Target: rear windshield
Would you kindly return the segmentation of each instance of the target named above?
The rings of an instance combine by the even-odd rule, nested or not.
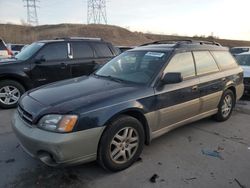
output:
[[[250,54],[248,55],[237,55],[236,58],[239,65],[246,66],[250,66]]]
[[[3,41],[1,39],[0,41],[0,50],[6,50],[7,49]]]

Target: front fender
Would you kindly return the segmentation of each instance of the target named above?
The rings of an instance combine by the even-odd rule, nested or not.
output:
[[[130,111],[135,110],[139,112],[144,115],[152,110],[151,105],[148,105],[148,100],[152,100],[151,96],[150,98],[144,99],[140,101],[138,100],[128,101],[121,103],[104,107],[80,114],[80,116],[78,124],[75,130],[76,131],[77,131],[98,127],[105,126],[107,122],[117,115]]]

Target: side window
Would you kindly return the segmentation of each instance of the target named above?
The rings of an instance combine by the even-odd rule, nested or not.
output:
[[[37,57],[39,58],[43,57],[46,61],[60,60],[67,59],[67,47],[66,43],[59,43],[55,42],[57,43],[53,43],[45,45],[38,54]]]
[[[219,71],[219,69],[215,61],[210,53],[211,52],[205,51],[195,51],[197,52],[193,52],[196,64],[197,72],[198,75],[200,75],[213,72]]]
[[[93,56],[93,51],[91,47],[86,43],[82,42],[74,42],[72,43],[73,53],[73,57],[74,59],[81,58],[92,58]]]
[[[170,61],[166,68],[165,67],[164,73],[171,72],[180,72],[182,74],[183,78],[187,78],[190,77],[195,76],[195,68],[193,58],[191,52],[186,52],[184,53],[179,53],[174,56]]]
[[[109,57],[113,56],[112,52],[111,51],[107,45],[103,43],[93,43],[93,45],[98,57]]]
[[[212,54],[214,57],[216,61],[219,65],[219,67],[223,70],[224,70],[237,67],[238,66],[235,60],[229,52],[225,51],[213,51]]]

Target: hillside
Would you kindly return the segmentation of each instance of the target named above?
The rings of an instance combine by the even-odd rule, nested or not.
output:
[[[185,39],[189,39],[210,40],[205,38],[197,38],[176,36],[166,35],[146,34],[139,32],[132,32],[126,29],[117,26],[105,25],[98,25],[90,24],[92,25],[74,24],[45,25],[39,26],[34,27],[30,26],[14,25],[10,24],[0,24],[0,37],[4,39],[6,42],[15,43],[30,43],[34,41],[46,39],[52,39],[58,37],[78,36],[87,37],[100,37],[106,40],[111,42],[116,45],[138,45],[149,42],[157,40],[168,40]],[[215,41],[219,42],[223,45],[232,47],[233,46],[243,46],[250,45],[250,41],[224,40],[226,39],[216,39]]]

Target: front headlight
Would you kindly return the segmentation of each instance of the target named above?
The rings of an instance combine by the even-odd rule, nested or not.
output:
[[[71,132],[73,129],[77,121],[78,117],[77,115],[59,115],[53,114],[55,115],[46,115],[40,119],[39,124],[38,122],[38,127],[43,129],[55,132]]]

